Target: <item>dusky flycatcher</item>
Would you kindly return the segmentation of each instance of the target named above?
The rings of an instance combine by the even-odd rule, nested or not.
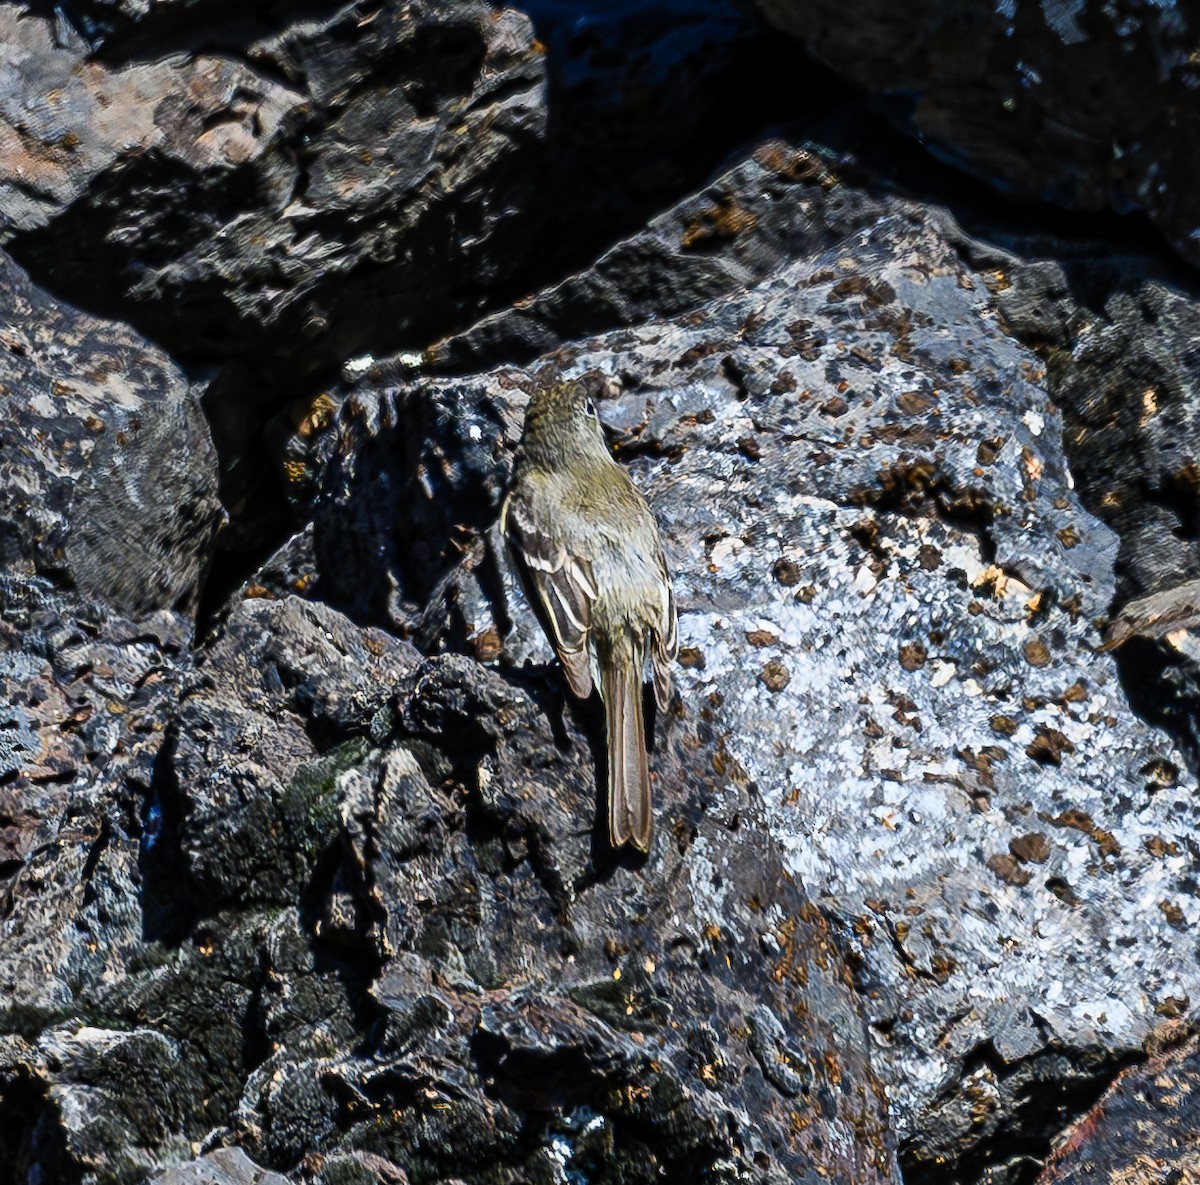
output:
[[[677,652],[677,611],[657,525],[647,503],[610,452],[586,381],[542,382],[531,397],[509,492],[501,512],[501,526],[533,605],[562,664],[572,693],[586,699],[596,685],[605,707],[608,752],[609,840],[615,848],[630,842],[644,853],[650,849],[652,813],[642,701],[644,670],[648,657],[657,705],[665,711],[670,693],[670,666]]]

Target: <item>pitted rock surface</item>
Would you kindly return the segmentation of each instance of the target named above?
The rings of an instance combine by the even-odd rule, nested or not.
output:
[[[83,593],[134,611],[179,607],[194,609],[224,511],[217,497],[217,463],[207,424],[182,373],[168,357],[125,326],[95,319],[53,299],[0,253],[0,547],[0,561],[8,572],[48,575]]]
[[[1113,598],[1116,537],[1080,505],[1062,449],[1062,419],[1046,396],[1044,364],[1007,333],[983,278],[963,266],[935,219],[910,206],[831,250],[792,262],[750,290],[720,298],[692,313],[564,347],[543,362],[571,375],[595,369],[622,379],[626,390],[600,412],[661,520],[681,610],[681,703],[715,697],[712,728],[758,792],[786,867],[829,911],[854,953],[856,972],[910,1163],[929,1164],[975,1150],[1001,1159],[1014,1109],[1031,1093],[1040,1099],[1047,1135],[1068,1112],[1070,1096],[1135,1054],[1159,1018],[1197,995],[1197,968],[1179,939],[1192,920],[1187,845],[1197,826],[1191,780],[1168,740],[1132,715],[1096,626]],[[504,570],[491,568],[488,518],[498,506],[531,372],[505,368],[465,379],[428,379],[352,392],[324,449],[331,458],[314,531],[319,567],[356,613],[480,655],[497,650],[505,613],[490,613]],[[339,587],[335,574],[369,563],[346,540],[376,538],[383,520],[399,524],[370,581]],[[512,654],[539,654],[538,631],[514,597]]]
[[[78,303],[123,314],[175,354],[205,370],[205,399],[234,503],[265,484],[246,457],[265,418],[301,395],[317,373],[380,340],[398,344],[431,320],[477,313],[506,267],[486,247],[513,212],[520,168],[541,142],[545,121],[541,51],[523,12],[447,0],[420,6],[385,5],[366,20],[355,4],[276,14],[262,26],[217,28],[212,51],[182,50],[168,39],[123,59],[94,58],[61,11],[58,21],[15,4],[0,5],[0,240],[38,279]]]

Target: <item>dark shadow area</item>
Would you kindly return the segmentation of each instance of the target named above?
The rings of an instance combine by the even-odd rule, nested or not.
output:
[[[67,1148],[58,1107],[50,1096],[48,1086],[24,1070],[0,1080],[0,1185],[28,1185],[32,1182],[42,1182],[46,1185],[78,1185],[83,1179],[82,1172]]]
[[[1007,1185],[1033,1185],[1055,1141],[1072,1122],[1089,1112],[1121,1071],[1144,1060],[1141,1056],[1094,1055],[1061,1049],[1030,1059],[1006,1062],[988,1041],[965,1060],[960,1080],[986,1066],[1005,1089],[1005,1079],[1016,1079],[1015,1105],[1006,1109],[1004,1122],[960,1159],[937,1163],[927,1150],[917,1150],[911,1142],[900,1147],[900,1165],[905,1185],[969,1185],[1000,1179]]]
[[[1113,652],[1122,688],[1133,711],[1147,723],[1166,732],[1179,747],[1193,769],[1200,768],[1200,671],[1181,657],[1172,653],[1164,642],[1133,636]]]
[[[382,907],[372,895],[352,857],[347,854],[343,841],[337,841],[322,855],[300,896],[299,921],[313,953],[316,974],[334,974],[340,982],[362,1040],[353,1052],[360,1056],[369,1056],[378,1040],[380,1028],[388,1012],[370,993],[386,961],[370,936],[371,925],[382,926],[384,919]],[[354,917],[345,919],[346,925],[332,927],[327,923],[331,915],[330,903],[335,894],[347,896],[353,901]]]
[[[151,781],[142,806],[139,858],[142,939],[147,942],[160,942],[169,947],[178,947],[192,931],[198,915],[188,891],[188,876],[179,839],[180,812],[184,809],[184,798],[174,771],[173,755],[177,736],[177,726],[172,723],[155,758]]]

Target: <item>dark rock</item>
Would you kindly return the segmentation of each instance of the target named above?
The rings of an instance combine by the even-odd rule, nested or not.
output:
[[[813,147],[780,139],[764,142],[753,155],[695,194],[657,217],[644,229],[615,245],[587,268],[427,349],[421,363],[435,369],[463,371],[497,359],[519,360],[547,351],[571,338],[676,313],[760,281],[795,256],[821,248],[873,223],[885,209],[886,199],[845,184],[839,164]]]
[[[24,885],[15,900],[27,951],[46,953],[47,934],[95,953],[90,977],[63,964],[52,1008],[33,1011],[31,968],[12,978],[8,1042],[0,1047],[0,1110],[32,1117],[37,1137],[12,1149],[21,1174],[56,1165],[75,1180],[130,1183],[194,1155],[197,1143],[237,1142],[261,1166],[322,1165],[323,1180],[535,1181],[559,1169],[650,1181],[666,1170],[769,1181],[896,1180],[885,1102],[868,1063],[866,1037],[832,931],[782,868],[754,795],[697,709],[674,711],[656,756],[660,837],[648,865],[617,864],[593,835],[598,785],[588,721],[461,656],[418,662],[410,646],[351,624],[322,605],[257,598],[241,602],[193,677],[172,737],[160,755],[141,812],[162,820],[141,842],[142,906],[134,879],[106,887],[91,873],[51,926],[34,927],[39,884]],[[152,897],[179,891],[166,874],[187,872],[194,918],[183,934],[136,933],[153,920]],[[45,866],[52,883],[77,870],[62,832]],[[181,1173],[252,1171],[236,1156],[178,1169]],[[140,856],[114,828],[108,850]],[[105,912],[104,928],[83,928],[90,908]],[[2,947],[7,971],[21,948]]]
[[[898,11],[884,0],[847,6],[823,0],[755,0],[767,19],[791,33],[811,56],[876,94],[884,113],[963,166],[1008,190],[1085,210],[1143,211],[1187,260],[1200,263],[1200,208],[1190,176],[1196,152],[1197,66],[1191,55],[1197,31],[1197,13],[1190,6],[1139,0],[1120,6],[998,4],[984,12],[973,4],[933,0]]]
[[[169,751],[168,780],[174,800],[164,807],[178,818],[178,835],[197,907],[205,911],[232,903],[294,903],[318,860],[340,835],[337,776],[362,756],[361,741],[391,729],[390,701],[412,680],[416,657],[402,643],[376,630],[361,632],[325,605],[288,598],[281,602],[258,599],[245,600],[199,668],[200,679],[181,705],[178,731]]]
[[[508,263],[486,249],[515,206],[508,189],[544,130],[542,61],[527,18],[513,9],[494,11],[483,2],[446,0],[421,7],[385,6],[366,20],[356,4],[291,15],[224,51],[171,52],[121,65],[89,61],[83,44],[55,38],[56,23],[9,4],[0,9],[0,142],[13,144],[0,165],[0,238],[39,278],[80,302],[124,313],[182,358],[219,372],[204,399],[222,455],[238,461],[268,414],[337,361],[383,341],[398,344],[431,324],[453,320],[461,297],[473,314]],[[253,483],[255,472],[226,475],[238,497]]]
[[[590,744],[575,717],[560,717],[570,748],[556,746],[547,711],[525,691],[468,659],[446,655],[423,666],[394,741],[347,770],[338,781],[349,843],[342,866],[319,872],[314,927],[323,944],[345,943],[355,910],[378,928],[382,972],[369,990],[372,1024],[367,1055],[298,1059],[294,1042],[266,1061],[248,1083],[240,1119],[249,1150],[267,1163],[287,1163],[304,1148],[356,1150],[403,1167],[415,1179],[546,1180],[555,1162],[567,1173],[620,1172],[625,1180],[652,1180],[660,1171],[744,1174],[755,1180],[893,1180],[884,1104],[871,1076],[862,1032],[829,930],[780,869],[748,788],[708,771],[717,758],[700,717],[686,711],[673,720],[657,756],[660,837],[647,866],[614,865],[593,836],[597,785]]]
[[[0,566],[9,573],[46,576],[130,614],[175,606],[194,610],[223,512],[216,495],[217,465],[207,426],[181,372],[167,357],[122,324],[101,321],[59,303],[38,288],[7,258],[0,254],[0,301],[7,313],[0,340]]]
[[[1123,1072],[1091,1111],[1071,1128],[1046,1164],[1038,1185],[1081,1185],[1085,1182],[1119,1182],[1123,1185],[1153,1185],[1168,1181],[1187,1182],[1200,1174],[1200,1154],[1195,1147],[1195,1134],[1200,1116],[1198,1045],[1194,1038],[1184,1044]]]
[[[0,810],[4,825],[0,875],[0,1021],[5,1034],[0,1049],[0,1162],[22,1180],[31,1172],[52,1179],[137,1180],[159,1161],[146,1148],[191,1153],[182,1129],[189,1124],[188,1057],[179,1044],[184,1034],[151,1029],[132,1003],[131,972],[147,963],[140,895],[144,848],[152,844],[157,822],[150,804],[158,750],[188,663],[189,624],[168,611],[134,621],[114,616],[100,606],[67,602],[40,582],[5,579],[0,590],[0,663],[3,701],[16,743],[6,746]],[[200,1047],[212,1041],[219,1022],[207,1024]],[[211,1003],[197,991],[195,1008]]]
[[[1031,236],[1008,235],[998,244],[963,235],[960,249],[981,272],[1012,332],[1038,349],[1048,362],[1048,381],[1066,422],[1065,442],[1085,505],[1117,531],[1122,541],[1118,569],[1120,600],[1147,595],[1200,576],[1200,552],[1196,528],[1200,505],[1200,486],[1191,471],[1199,448],[1193,413],[1199,401],[1193,345],[1199,331],[1195,301],[1200,288],[1161,261],[1092,239],[1064,246],[1057,258],[1047,254],[1052,245]]]

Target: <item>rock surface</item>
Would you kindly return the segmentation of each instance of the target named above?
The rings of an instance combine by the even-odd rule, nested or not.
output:
[[[1106,1182],[1118,1185],[1153,1185],[1167,1181],[1186,1182],[1200,1176],[1200,1150],[1197,1146],[1197,1043],[1195,1038],[1176,1050],[1154,1056],[1144,1065],[1124,1071],[1091,1112],[1073,1127],[1060,1147],[1055,1150],[1039,1180],[1039,1185],[1074,1185],[1085,1182]]]
[[[207,424],[181,372],[169,358],[127,328],[90,317],[52,299],[0,253],[0,304],[5,310],[0,329],[0,560],[7,571],[51,576],[89,596],[115,601],[135,611],[178,606],[195,608],[223,511],[217,497],[217,464]]]
[[[899,9],[883,0],[865,0],[850,6],[825,0],[755,0],[767,19],[793,35],[809,54],[877,95],[882,111],[963,166],[1003,188],[1070,207],[1144,212],[1188,261],[1200,262],[1200,206],[1190,177],[1196,151],[1197,65],[1192,54],[1200,15],[1191,4],[1137,0],[1117,6],[1006,0],[985,11],[973,3],[933,0]]]
[[[382,340],[398,345],[435,319],[452,319],[460,297],[472,312],[503,274],[505,256],[488,248],[515,204],[506,191],[542,136],[545,117],[541,55],[527,18],[520,12],[448,0],[420,6],[384,5],[365,18],[353,3],[276,13],[261,27],[225,26],[211,51],[180,55],[169,42],[124,61],[94,60],[67,20],[32,15],[19,4],[0,5],[0,239],[41,281],[96,309],[121,311],[176,355],[213,373],[204,398],[218,444],[230,464],[242,460],[263,420],[331,365]],[[253,488],[255,473],[226,476],[234,502]]]
[[[739,77],[746,16],[691,0],[586,13],[534,3],[529,16],[463,3],[238,10],[221,0],[75,0],[0,9],[0,222],[21,267],[0,259],[0,394],[5,399],[0,614],[0,1181],[402,1183],[899,1180],[937,1185],[1026,1185],[1104,1167],[1118,1180],[1156,1158],[1185,1172],[1192,1047],[1154,1052],[1194,1031],[1200,631],[1195,629],[1194,278],[1125,226],[1010,206],[870,125],[870,107],[830,92],[803,126],[761,141],[773,64],[798,52],[781,37]],[[504,561],[494,525],[531,383],[554,372],[615,381],[601,408],[616,450],[658,511],[677,583],[683,645],[672,705],[655,720],[656,845],[645,862],[611,854],[602,840],[597,705],[571,701]],[[192,397],[200,389],[223,455],[229,546],[260,546],[258,568],[208,560],[219,518],[214,453]],[[690,197],[675,198],[739,125],[757,138]],[[802,103],[830,82],[805,68]],[[1043,140],[1020,158],[1032,179]]]
[[[835,917],[850,946],[911,1168],[1013,1166],[1068,1119],[1075,1102],[1136,1054],[1163,1011],[1185,1009],[1200,987],[1194,965],[1178,951],[1192,901],[1187,846],[1197,827],[1192,784],[1178,752],[1131,713],[1096,627],[1114,596],[1115,536],[1081,507],[1063,454],[1061,418],[1047,397],[1044,363],[1008,334],[983,276],[964,267],[948,238],[946,216],[895,199],[871,227],[785,264],[759,284],[681,316],[561,347],[551,362],[569,374],[598,370],[621,378],[626,393],[601,411],[659,513],[678,585],[685,702],[716,692],[712,726],[762,798],[789,868]],[[322,595],[421,640],[487,655],[503,630],[488,539],[531,372],[505,368],[472,378],[413,380],[374,391],[368,375],[318,455],[331,457],[313,531]],[[537,631],[514,601],[515,653],[537,653]],[[788,176],[794,168],[778,143],[758,155]],[[364,551],[393,522],[385,547]],[[675,218],[681,258],[687,219]]]
[[[264,1170],[254,1164],[240,1148],[223,1148],[210,1153],[186,1165],[171,1169],[154,1178],[153,1185],[286,1185],[287,1179],[279,1174]]]
[[[701,755],[718,764],[709,728],[698,712],[677,713],[657,767],[663,810],[657,855],[642,869],[612,864],[592,835],[596,787],[589,722],[462,657],[423,661],[411,647],[308,602],[245,600],[187,684],[182,709],[142,800],[121,823],[75,841],[85,873],[77,890],[61,853],[42,878],[16,881],[2,954],[11,1021],[3,1065],[9,1108],[36,1125],[41,1137],[8,1149],[14,1166],[81,1172],[86,1180],[131,1181],[221,1125],[261,1163],[287,1168],[320,1153],[327,1181],[376,1179],[380,1164],[397,1180],[552,1181],[555,1164],[584,1173],[607,1163],[629,1180],[655,1180],[660,1168],[771,1181],[894,1181],[886,1107],[868,1065],[866,1032],[827,924],[785,877],[747,787],[713,776],[699,783],[690,772]],[[74,936],[37,1000],[25,960],[48,953],[40,930]],[[111,776],[82,795],[94,812],[118,792]],[[133,1112],[121,1067],[139,1067]],[[139,853],[128,819],[146,820]],[[71,838],[60,822],[51,849]],[[95,909],[108,925],[82,926]],[[121,851],[126,876],[109,871]]]

